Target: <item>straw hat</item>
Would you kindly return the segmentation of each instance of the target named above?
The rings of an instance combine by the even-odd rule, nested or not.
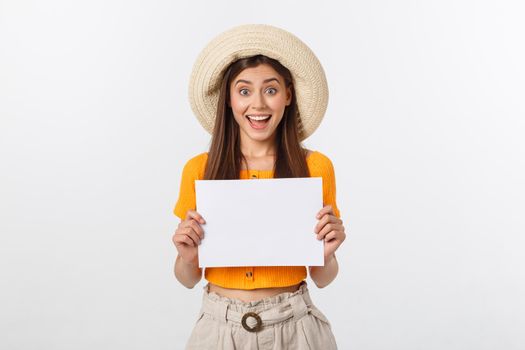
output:
[[[277,60],[292,73],[300,119],[302,141],[311,135],[320,124],[327,108],[328,98],[328,87],[324,71],[318,59],[309,47],[294,35],[282,29],[270,25],[254,24],[236,26],[214,38],[202,51],[194,63],[189,85],[189,99],[192,110],[201,124],[209,134],[213,133],[220,86],[225,71],[229,65],[239,59],[261,54]]]

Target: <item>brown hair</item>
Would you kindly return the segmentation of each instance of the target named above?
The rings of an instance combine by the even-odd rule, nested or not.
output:
[[[283,116],[276,130],[276,160],[274,166],[274,178],[309,177],[309,172],[306,161],[306,150],[301,147],[300,140],[302,129],[296,99],[292,76],[289,70],[276,60],[263,55],[254,56],[237,60],[226,69],[220,88],[215,124],[210,147],[204,179],[239,179],[242,161],[247,162],[240,149],[240,135],[239,126],[235,120],[231,108],[228,104],[230,97],[229,89],[232,80],[245,69],[256,67],[263,63],[269,65],[284,78],[285,85],[290,88],[292,95],[291,104],[285,108]]]

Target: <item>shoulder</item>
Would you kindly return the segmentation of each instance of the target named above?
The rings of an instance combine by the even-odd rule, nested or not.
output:
[[[197,155],[191,158],[185,163],[183,173],[186,176],[190,176],[194,178],[200,178],[204,176],[204,174],[208,157],[208,153],[204,152]]]
[[[332,162],[328,156],[324,154],[319,151],[314,151],[308,150],[307,157],[307,162],[310,172],[317,173],[321,173],[327,171],[333,172],[333,166]]]
[[[206,163],[208,157],[208,153],[207,152],[203,152],[191,158],[187,161],[185,166],[199,166]]]

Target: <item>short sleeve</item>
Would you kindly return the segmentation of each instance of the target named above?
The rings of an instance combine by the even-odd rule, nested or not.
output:
[[[186,218],[186,214],[188,210],[196,210],[195,180],[199,180],[203,178],[207,159],[207,154],[203,153],[189,160],[185,165],[183,169],[180,184],[179,196],[173,211],[176,216],[183,220]]]
[[[319,152],[314,152],[309,156],[307,161],[309,168],[311,177],[322,177],[323,191],[323,206],[331,205],[335,216],[340,218],[340,213],[336,201],[336,181],[334,168],[330,158]]]

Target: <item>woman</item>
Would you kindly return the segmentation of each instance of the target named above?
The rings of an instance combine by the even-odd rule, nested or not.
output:
[[[213,134],[209,151],[189,160],[183,170],[179,199],[173,212],[182,219],[172,239],[179,253],[175,265],[175,276],[186,287],[191,288],[202,279],[202,270],[198,266],[198,247],[204,237],[205,219],[195,209],[195,180],[303,177],[322,177],[324,206],[317,215],[318,223],[315,229],[315,239],[324,240],[325,266],[309,266],[310,278],[321,288],[329,284],[337,275],[338,264],[334,253],[347,236],[335,200],[335,178],[332,164],[326,156],[319,152],[304,149],[299,143],[317,128],[326,110],[328,92],[324,73],[320,64],[309,48],[296,37],[281,29],[264,25],[247,25],[237,27],[218,36],[205,48],[195,63],[190,82],[190,103],[201,124]],[[202,308],[197,322],[187,345],[188,349],[336,349],[336,344],[328,320],[312,303],[305,284],[306,266],[257,266],[253,267],[225,267],[205,269],[205,278],[209,282],[205,288]]]

